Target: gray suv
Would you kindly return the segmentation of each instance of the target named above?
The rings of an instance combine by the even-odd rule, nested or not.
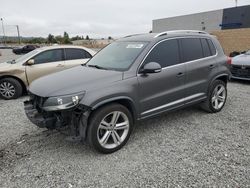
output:
[[[92,58],[87,64],[43,77],[33,82],[29,88],[30,100],[24,103],[27,117],[35,124],[41,128],[54,129],[59,129],[63,127],[70,127],[72,140],[86,140],[98,151],[104,153],[111,153],[118,150],[125,145],[136,122],[156,115],[196,104],[200,104],[203,109],[213,113],[221,111],[226,101],[227,95],[227,82],[230,77],[230,71],[227,63],[228,59],[225,55],[221,46],[215,37],[200,31],[172,31],[155,34],[156,33],[129,36],[116,41],[109,45]]]

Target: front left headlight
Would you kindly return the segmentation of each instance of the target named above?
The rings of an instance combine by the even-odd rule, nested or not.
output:
[[[42,108],[46,111],[53,111],[64,110],[72,108],[79,104],[79,103],[82,99],[83,98],[85,93],[78,93],[76,94],[69,95],[54,97],[49,97],[44,103]]]

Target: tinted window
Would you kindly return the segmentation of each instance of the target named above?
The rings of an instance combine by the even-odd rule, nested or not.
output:
[[[63,53],[62,49],[57,49],[55,50],[50,50],[43,52],[39,54],[34,57],[35,64],[47,63],[52,62],[63,61]]]
[[[87,52],[85,50],[79,49],[65,49],[66,55],[66,60],[71,60],[80,59],[91,58],[91,55]]]
[[[201,39],[202,46],[203,50],[204,57],[212,56],[211,55],[210,49],[208,44],[207,39]]]
[[[200,39],[196,38],[184,38],[186,39],[181,39],[182,43],[182,47],[183,57],[184,62],[195,60],[203,58],[203,53]]]
[[[216,54],[216,50],[214,45],[212,41],[210,40],[208,40],[209,45],[212,55],[215,55]]]
[[[168,40],[158,44],[150,53],[147,57],[145,61],[145,63],[153,62],[157,62],[158,63],[163,67],[171,66],[172,65],[179,64],[180,62],[179,52],[179,48],[178,41],[176,40]]]

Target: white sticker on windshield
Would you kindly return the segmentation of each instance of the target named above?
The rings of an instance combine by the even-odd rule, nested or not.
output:
[[[141,44],[128,44],[126,48],[137,48],[138,49],[143,47],[145,45]]]

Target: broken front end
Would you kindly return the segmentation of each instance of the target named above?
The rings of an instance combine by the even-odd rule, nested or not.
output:
[[[30,99],[24,102],[24,106],[25,112],[29,120],[34,124],[41,128],[54,129],[70,128],[72,139],[78,139],[83,140],[86,136],[87,120],[90,113],[90,108],[79,103],[84,96],[81,92],[77,94],[57,97],[42,97],[32,94],[29,95]]]

